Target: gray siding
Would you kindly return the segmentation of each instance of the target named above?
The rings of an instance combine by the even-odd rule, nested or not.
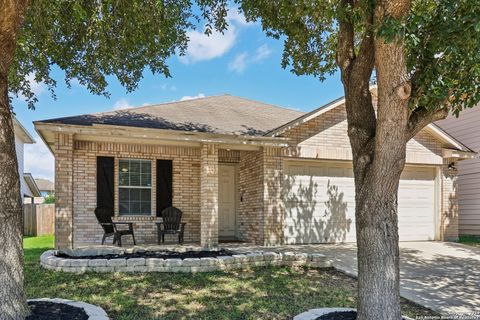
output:
[[[468,160],[460,161],[458,166],[459,172],[458,188],[459,210],[459,235],[480,235],[480,159],[477,155],[477,158]],[[480,105],[474,108],[462,111],[458,118],[451,116],[444,120],[437,123],[442,128],[454,137],[476,152],[480,152]]]
[[[30,192],[27,186],[23,177],[24,171],[24,142],[19,138],[15,135],[15,144],[17,157],[18,165],[18,170],[20,178],[21,192],[22,196],[26,194],[30,194]]]

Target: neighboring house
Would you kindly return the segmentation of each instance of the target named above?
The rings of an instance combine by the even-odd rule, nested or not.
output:
[[[35,122],[36,129],[55,155],[56,169],[56,248],[100,243],[103,233],[94,215],[96,206],[113,206],[116,220],[134,222],[138,243],[156,243],[155,223],[164,208],[172,205],[184,211],[183,221],[187,222],[185,240],[199,243],[204,246],[216,245],[220,239],[236,239],[262,245],[273,245],[285,243],[322,243],[355,241],[354,185],[344,99],[339,99],[309,113],[300,112],[229,95],[223,95],[109,112],[68,117]],[[455,171],[451,169],[459,160],[475,156],[471,150],[432,124],[427,127],[408,143],[406,167],[401,179],[399,193],[399,231],[401,240],[457,240],[458,225]]]
[[[459,235],[480,235],[480,157],[475,158],[460,162],[458,166],[458,181],[459,223]],[[437,124],[454,137],[459,139],[476,152],[480,152],[480,106],[473,107],[475,108],[463,110],[458,117],[450,116],[446,119],[438,122]]]
[[[15,145],[17,157],[18,165],[18,170],[20,178],[21,194],[25,202],[32,202],[33,197],[39,196],[39,191],[35,184],[32,175],[29,173],[24,173],[24,144],[34,144],[35,142],[33,138],[29,133],[15,117],[13,119],[14,129]]]
[[[23,191],[24,203],[38,203],[37,200],[41,196],[40,191],[32,174],[30,173],[24,173],[23,176],[23,180],[24,186]]]
[[[37,178],[35,181],[39,189],[40,193],[42,197],[45,197],[49,195],[53,195],[55,190],[55,187],[53,182],[47,179]]]

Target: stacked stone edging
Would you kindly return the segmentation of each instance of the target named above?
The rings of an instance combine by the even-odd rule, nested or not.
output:
[[[327,315],[331,313],[349,311],[356,311],[356,309],[350,308],[318,308],[316,309],[311,309],[307,311],[295,316],[292,320],[315,320],[322,316]],[[405,316],[401,316],[403,320],[414,320],[410,318]]]
[[[123,258],[101,259],[85,259],[65,258],[57,257],[54,250],[48,250],[41,255],[40,260],[40,264],[46,269],[66,272],[81,273],[89,271],[94,272],[207,272],[221,270],[229,270],[260,266],[303,266],[319,268],[331,267],[331,263],[324,254],[316,253],[275,252],[271,251],[241,252],[229,256],[224,256],[200,258],[187,258],[183,259],[175,258],[166,259],[158,258]]]
[[[49,302],[69,305],[75,307],[83,309],[87,315],[89,320],[109,320],[107,313],[101,308],[97,306],[87,303],[78,301],[74,301],[66,299],[54,298],[53,299],[47,298],[41,298],[39,299],[30,299],[27,301],[32,301]]]

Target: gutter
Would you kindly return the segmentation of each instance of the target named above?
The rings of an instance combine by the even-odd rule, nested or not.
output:
[[[288,147],[290,139],[281,137],[247,136],[243,135],[225,134],[201,132],[178,131],[161,129],[144,128],[101,124],[94,124],[90,126],[60,124],[56,123],[34,122],[35,129],[51,151],[53,151],[48,143],[47,139],[43,133],[45,132],[75,134],[76,140],[89,141],[99,141],[100,138],[106,138],[111,140],[132,139],[138,143],[139,139],[149,140],[151,143],[159,140],[200,143],[212,143],[224,145],[237,145],[281,147]]]

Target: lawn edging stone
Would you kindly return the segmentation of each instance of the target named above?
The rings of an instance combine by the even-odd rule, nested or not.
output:
[[[293,317],[293,320],[315,320],[322,316],[328,315],[332,313],[341,312],[348,312],[352,311],[356,312],[356,309],[350,308],[319,308],[315,309],[311,309],[307,311],[297,315]],[[402,316],[403,320],[414,320],[410,318],[405,316]]]
[[[87,315],[89,320],[110,320],[105,310],[98,306],[83,302],[57,298],[40,298],[38,299],[30,299],[27,301],[36,302],[49,302],[68,305],[79,308],[84,310]]]
[[[85,253],[99,252],[101,256],[109,250],[90,249],[84,251],[72,258],[57,257],[54,250],[49,250],[43,253],[40,258],[40,263],[42,267],[51,270],[76,273],[91,272],[186,272],[208,272],[222,270],[230,270],[261,266],[302,266],[318,268],[325,268],[333,266],[331,262],[325,255],[319,253],[305,253],[262,251],[257,251],[237,253],[227,256],[192,258],[166,258],[168,259],[150,257],[142,258],[125,258],[117,257],[109,259],[98,259],[78,258],[82,256],[89,256]],[[117,253],[124,250],[121,252],[134,251],[129,249],[122,249],[113,251]]]

